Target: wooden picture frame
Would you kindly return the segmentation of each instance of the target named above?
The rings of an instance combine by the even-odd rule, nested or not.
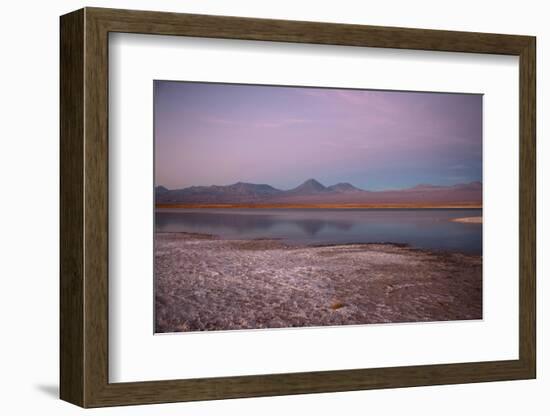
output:
[[[524,36],[337,24],[93,8],[86,8],[62,16],[60,22],[61,37],[60,52],[61,79],[60,104],[61,161],[60,324],[60,398],[83,407],[93,407],[342,391],[507,380],[529,379],[536,377],[535,276],[536,222],[535,167],[535,54],[535,37]],[[108,67],[108,36],[110,32],[287,42],[510,55],[519,56],[520,184],[519,359],[514,360],[297,373],[122,383],[109,383],[108,372]]]

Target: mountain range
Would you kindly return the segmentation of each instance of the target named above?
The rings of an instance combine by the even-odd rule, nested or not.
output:
[[[325,186],[315,179],[308,179],[297,187],[289,190],[281,190],[267,184],[258,184],[239,182],[230,185],[194,186],[181,189],[169,189],[163,186],[156,186],[155,191],[155,200],[156,204],[280,204],[398,204],[458,204],[481,205],[482,197],[482,182],[473,182],[448,186],[421,184],[410,188],[399,190],[369,191],[360,189],[349,183],[339,183],[329,186]]]

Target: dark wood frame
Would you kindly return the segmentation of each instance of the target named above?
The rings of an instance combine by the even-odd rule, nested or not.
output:
[[[90,407],[342,391],[536,378],[535,235],[536,208],[535,181],[535,81],[535,37],[290,21],[91,8],[85,8],[63,16],[60,20],[61,38],[60,49],[61,83],[60,99],[61,159],[60,324],[60,395],[63,400],[85,407]],[[109,384],[108,375],[108,38],[109,32],[117,32],[358,46],[512,55],[519,56],[520,74],[520,139],[518,145],[520,165],[519,359],[515,360],[281,374]]]

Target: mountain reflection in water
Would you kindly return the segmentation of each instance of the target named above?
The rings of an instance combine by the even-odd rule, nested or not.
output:
[[[186,232],[210,234],[229,239],[280,239],[290,244],[333,244],[387,242],[405,244],[418,248],[481,254],[482,250],[482,226],[478,224],[466,224],[449,221],[454,218],[482,216],[482,209],[157,209],[155,213],[155,229],[159,232]]]

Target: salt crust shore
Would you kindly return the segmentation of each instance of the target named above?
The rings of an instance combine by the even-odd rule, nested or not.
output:
[[[357,244],[310,247],[289,246],[275,240],[225,240],[205,235],[181,233],[156,233],[155,238],[155,332],[203,331],[381,323],[482,319],[482,279],[481,256],[423,251],[392,244]]]
[[[454,218],[450,221],[463,223],[478,224],[482,224],[482,217],[478,216],[479,217],[474,217]]]

